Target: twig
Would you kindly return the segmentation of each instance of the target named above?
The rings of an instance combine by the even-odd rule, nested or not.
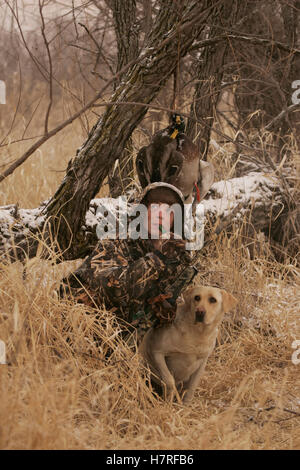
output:
[[[282,408],[282,411],[284,411],[292,414],[296,416],[300,417],[300,413],[289,409],[287,408]],[[280,409],[279,407],[275,406],[270,406],[270,407],[262,409],[259,410],[259,412],[267,411],[271,411],[275,409]]]
[[[270,130],[274,124],[275,124],[279,121],[288,113],[292,111],[297,108],[299,108],[299,104],[292,104],[285,109],[283,110],[274,118],[264,127],[264,130]]]
[[[112,74],[113,75],[114,75],[114,71],[109,63],[106,58],[101,49],[101,47],[95,39],[94,37],[87,27],[87,26],[81,23],[77,23],[85,29],[87,33],[90,37],[96,46],[98,50],[98,52],[101,56],[107,66]]]
[[[74,4],[74,0],[72,0],[72,14],[74,26],[76,33],[76,37],[78,41],[79,35],[78,31],[75,17]]]
[[[45,70],[48,73],[47,69],[44,66],[38,59],[34,56],[29,48],[24,36],[19,20],[18,16],[18,12],[17,10],[17,14],[8,3],[8,0],[6,0],[6,2],[17,24],[22,40],[22,42],[30,57],[33,62],[41,74],[43,78],[47,81],[49,80],[47,76],[44,72]],[[65,91],[66,91],[74,98],[82,104],[77,96],[68,88],[63,85],[56,79],[54,75],[52,75],[52,79]],[[53,41],[54,37],[49,43]]]
[[[34,109],[27,123],[26,124],[25,128],[23,132],[22,137],[20,140],[21,141],[31,139],[33,138],[28,138],[26,139],[24,138],[28,128],[29,127],[32,120],[35,115],[35,114],[38,109],[41,102],[43,98],[43,94],[39,99],[37,104]],[[15,142],[10,142],[13,143]],[[1,144],[0,146],[1,148]]]
[[[300,49],[296,48],[291,48],[286,44],[272,40],[274,39],[261,38],[254,36],[243,34],[244,35],[234,34],[222,34],[222,35],[212,38],[199,41],[194,44],[191,50],[210,46],[222,41],[231,39],[232,40],[237,40],[247,42],[258,45],[264,46],[275,46],[291,53],[300,54]]]
[[[42,4],[40,0],[39,1],[39,10],[42,23],[41,31],[44,42],[47,52],[49,64],[49,102],[45,117],[45,122],[44,131],[47,136],[48,132],[48,128],[49,118],[52,106],[53,100],[53,71],[52,60],[48,41],[47,40],[45,33],[45,24],[43,14],[44,0]]]
[[[78,45],[76,44],[68,43],[68,46],[77,48],[86,52],[96,55],[98,55],[98,52],[94,51]]]
[[[47,81],[48,80],[42,69],[43,67],[39,60],[35,57],[29,48],[24,36],[22,28],[19,20],[18,13],[18,6],[16,3],[16,13],[14,10],[12,6],[10,5],[8,0],[4,0],[10,10],[17,24],[23,43],[31,59],[41,74],[43,78]]]
[[[4,137],[0,142],[0,147],[1,147],[3,143],[9,135],[12,130],[13,126],[15,122],[16,118],[19,108],[21,100],[22,90],[22,73],[20,63],[20,59],[18,62],[19,68],[20,82],[18,98],[16,109],[15,108],[14,114],[10,127],[8,131]]]
[[[7,143],[2,143],[0,144],[0,148],[4,147],[17,143],[29,140],[33,140],[42,137],[42,135],[36,135],[38,136],[27,137],[23,137],[19,139],[13,140]],[[12,160],[10,161],[14,161],[16,160]],[[1,165],[4,166],[6,165]]]

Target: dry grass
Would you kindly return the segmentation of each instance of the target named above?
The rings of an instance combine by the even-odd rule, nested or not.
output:
[[[222,283],[239,298],[238,311],[225,319],[220,343],[211,358],[195,398],[190,406],[171,405],[154,396],[148,387],[135,350],[124,343],[119,334],[120,330],[112,314],[104,311],[90,311],[88,316],[84,307],[71,301],[58,301],[54,290],[60,278],[70,267],[53,266],[48,262],[36,259],[28,262],[26,279],[22,279],[23,267],[19,262],[1,267],[0,338],[6,342],[9,365],[1,365],[0,436],[0,447],[6,449],[79,449],[294,449],[300,446],[300,421],[299,366],[292,364],[292,340],[300,338],[299,323],[300,282],[290,282],[274,270],[273,278],[268,279],[261,273],[262,261],[241,260],[239,252],[228,251],[224,245],[223,255],[205,263],[209,283]],[[102,345],[98,350],[94,343],[94,333],[102,338]],[[107,347],[113,349],[113,354],[106,360]]]
[[[299,306],[300,302],[300,277],[296,268],[271,261],[262,255],[252,261],[241,244],[232,245],[225,239],[209,247],[202,261],[203,269],[198,282],[217,284],[231,291],[239,300],[237,311],[226,317],[217,348],[209,360],[207,369],[193,402],[187,407],[166,403],[152,393],[147,385],[146,377],[134,348],[125,344],[120,336],[120,329],[111,312],[90,310],[88,315],[84,307],[71,301],[59,301],[55,293],[59,280],[75,263],[57,265],[36,258],[27,262],[25,277],[22,263],[0,265],[0,339],[6,343],[8,365],[0,365],[0,448],[5,449],[291,449],[300,448],[300,399],[299,366],[292,363],[292,341],[300,338]],[[79,123],[75,124],[43,147],[40,155],[36,154],[1,186],[1,204],[20,202],[20,207],[33,207],[53,193],[63,175],[52,170],[62,170],[85,136],[80,132]],[[95,333],[103,339],[98,349],[94,342]],[[106,360],[107,347],[114,351]],[[10,152],[21,152],[22,144]]]

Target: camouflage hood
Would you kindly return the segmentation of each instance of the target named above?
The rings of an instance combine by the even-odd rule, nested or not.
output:
[[[150,191],[152,191],[156,189],[167,189],[171,191],[175,194],[179,204],[181,204],[182,208],[184,208],[184,197],[182,193],[179,189],[172,185],[168,183],[162,182],[154,182],[145,187],[137,197],[134,202],[137,203],[143,204],[146,198]]]
[[[136,196],[133,202],[136,204],[147,204],[146,199],[150,192],[159,189],[171,191],[175,197],[175,200],[173,204],[179,204],[181,207],[181,225],[182,229],[180,232],[184,239],[184,233],[185,220],[184,216],[185,212],[184,207],[184,197],[182,193],[179,189],[172,185],[168,183],[162,182],[155,182],[150,184],[142,190],[140,194]],[[162,196],[162,202],[164,202],[163,199],[164,199]]]

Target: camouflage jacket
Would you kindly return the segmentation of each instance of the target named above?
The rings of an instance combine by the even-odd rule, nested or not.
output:
[[[92,253],[75,272],[65,279],[62,288],[72,293],[76,301],[93,306],[99,306],[103,305],[108,309],[113,309],[118,318],[123,320],[137,329],[139,339],[152,326],[157,327],[174,319],[175,313],[175,306],[174,302],[181,292],[191,281],[195,272],[191,264],[191,255],[182,245],[184,241],[168,240],[169,249],[160,251],[154,250],[151,240],[115,239],[117,240],[106,239],[108,240],[100,240]],[[168,297],[171,303],[165,302]]]

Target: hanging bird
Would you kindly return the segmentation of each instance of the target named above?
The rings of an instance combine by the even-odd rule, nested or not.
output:
[[[171,125],[154,135],[150,144],[140,149],[136,158],[136,167],[140,183],[143,188],[149,184],[155,182],[165,182],[173,185],[179,189],[184,194],[186,204],[193,202],[193,192],[196,191],[196,199],[198,203],[203,199],[213,183],[214,177],[214,169],[212,164],[201,160],[196,146],[184,133],[185,127],[183,117],[177,114],[173,114]]]

